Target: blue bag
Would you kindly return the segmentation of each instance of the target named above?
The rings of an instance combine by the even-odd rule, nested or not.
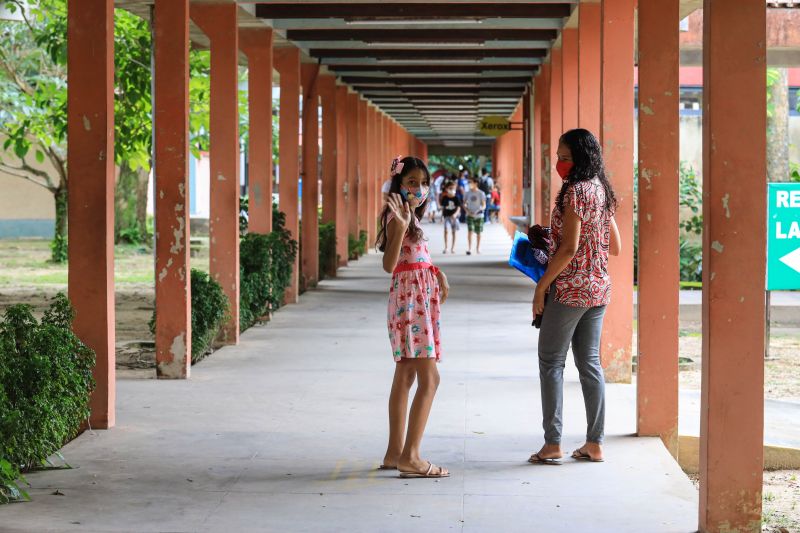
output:
[[[541,250],[536,250],[532,247],[527,235],[521,232],[516,231],[509,259],[509,265],[517,269],[535,282],[539,281],[546,270],[548,258],[546,253]]]

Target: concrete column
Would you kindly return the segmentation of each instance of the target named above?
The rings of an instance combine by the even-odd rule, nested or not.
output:
[[[377,201],[375,197],[380,195],[380,184],[376,184],[376,153],[377,143],[375,142],[376,130],[376,114],[373,106],[369,103],[366,109],[367,121],[366,119],[367,150],[367,170],[366,174],[367,186],[367,218],[366,223],[369,243],[374,243],[376,238],[376,207]]]
[[[299,106],[300,90],[300,49],[290,46],[274,49],[274,64],[280,75],[279,158],[279,208],[286,216],[286,225],[293,239],[299,240],[298,195],[299,161],[299,149],[298,145],[300,112]],[[285,302],[289,304],[298,302],[299,288],[299,258],[296,258],[291,282],[286,291]]]
[[[532,149],[533,155],[531,178],[532,179],[531,190],[531,208],[533,211],[533,223],[547,226],[549,222],[543,220],[543,212],[540,200],[541,196],[542,180],[542,117],[543,113],[542,100],[544,91],[541,74],[533,78],[534,91],[533,112],[533,145]]]
[[[189,185],[188,180],[189,104],[189,0],[156,0],[153,16],[155,72],[154,76],[155,98],[154,122],[155,142],[154,150],[155,202],[155,249],[156,352],[157,376],[161,379],[186,379],[190,376],[191,356],[191,306],[189,240]]]
[[[562,60],[561,49],[552,49],[551,54],[550,77],[550,132],[548,161],[549,165],[549,186],[548,213],[552,213],[553,206],[562,185],[562,181],[556,170],[558,142],[563,131],[562,102]]]
[[[319,82],[319,89],[322,106],[322,215],[323,223],[336,223],[338,210],[337,187],[337,176],[338,166],[337,157],[339,136],[337,121],[338,115],[336,107],[337,103],[335,77],[331,75],[320,75]],[[335,276],[335,265],[326,275]],[[337,264],[333,260],[332,265]]]
[[[601,73],[601,4],[597,2],[592,3],[583,1],[579,7],[578,45],[579,49],[578,88],[578,126],[588,130],[600,137],[600,95]]]
[[[578,83],[579,79],[578,52],[578,30],[575,28],[567,28],[562,31],[562,128],[564,132],[578,127]]]
[[[358,181],[358,154],[359,150],[358,139],[358,111],[359,99],[357,93],[348,93],[347,100],[347,160],[348,164],[347,179],[347,197],[348,229],[350,235],[357,239],[359,235],[358,218],[358,204],[359,200]]]
[[[319,65],[315,63],[301,64],[301,75],[303,91],[302,128],[302,238],[301,277],[300,286],[306,290],[317,286],[319,273],[319,228],[318,205],[319,192],[318,177],[319,142],[319,111],[317,85],[319,70]]]
[[[734,9],[723,3],[706,0],[704,6],[703,59],[704,63],[703,192],[703,343],[700,444],[700,511],[699,528],[701,532],[760,531],[762,495],[765,316],[765,281],[766,189],[766,118],[765,114],[766,14],[764,3],[758,0],[741,0]]]
[[[249,124],[248,162],[249,232],[266,234],[272,231],[272,93],[273,69],[273,37],[272,28],[240,28],[240,47],[247,56],[248,62],[248,90]]]
[[[192,4],[190,10],[191,18],[211,40],[210,145],[210,274],[221,286],[228,300],[228,320],[222,329],[225,344],[237,344],[239,336],[239,229],[238,225],[240,184],[239,173],[240,151],[238,103],[238,43],[237,6],[233,4]]]
[[[639,81],[638,146],[639,168],[638,209],[639,238],[638,261],[638,359],[637,382],[637,431],[640,436],[660,436],[672,455],[678,457],[678,390],[679,268],[679,112],[679,0],[666,0],[658,3],[644,2],[639,6]]]
[[[551,145],[552,132],[551,127],[551,106],[550,102],[551,90],[550,86],[551,62],[546,62],[541,65],[540,73],[538,77],[541,90],[541,132],[539,176],[540,187],[538,201],[540,205],[540,217],[542,225],[549,226],[551,215],[550,192],[551,186],[550,181],[551,173],[550,169],[555,150]]]
[[[367,221],[368,217],[368,200],[369,196],[368,177],[367,114],[367,105],[365,101],[359,97],[358,104],[358,149],[359,153],[358,160],[358,211],[359,231],[365,231],[369,234]],[[368,239],[369,246],[372,246],[374,241]]]
[[[348,229],[349,223],[345,192],[347,180],[347,112],[348,90],[346,86],[342,85],[336,87],[336,123],[337,127],[336,168],[336,215],[335,219],[336,225],[336,250],[338,266],[346,266],[348,258]]]
[[[68,295],[76,314],[73,326],[74,332],[96,355],[96,365],[93,372],[96,386],[91,398],[90,422],[93,428],[107,429],[115,425],[115,313],[114,274],[114,190],[115,184],[114,155],[114,5],[112,0],[68,0],[67,9],[68,81],[69,87],[67,109],[68,164],[70,171],[68,194]]]
[[[601,345],[601,358],[607,381],[630,383],[632,367],[633,277],[633,205],[632,188],[633,134],[634,12],[636,0],[604,0],[602,6],[602,69],[601,116],[602,132],[601,137],[607,173],[614,188],[618,203],[616,218],[623,245],[621,255],[610,259],[609,270],[614,286],[613,298],[607,309]]]

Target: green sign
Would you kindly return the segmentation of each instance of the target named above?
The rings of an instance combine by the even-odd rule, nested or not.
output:
[[[800,289],[800,183],[769,183],[768,189],[768,263],[767,290]]]

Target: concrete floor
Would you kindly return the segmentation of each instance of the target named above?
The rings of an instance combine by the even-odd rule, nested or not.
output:
[[[216,531],[318,531],[655,532],[695,532],[699,499],[695,489],[657,439],[633,437],[635,416],[631,385],[608,386],[606,463],[590,464],[568,460],[560,467],[527,465],[526,458],[541,445],[539,390],[537,382],[536,331],[529,325],[532,284],[505,264],[510,241],[498,225],[489,225],[483,255],[466,257],[463,231],[459,254],[442,256],[440,226],[427,226],[436,260],[450,277],[453,294],[443,310],[442,383],[423,444],[424,456],[451,469],[452,478],[440,480],[399,480],[394,473],[375,471],[384,453],[387,430],[386,405],[393,369],[385,326],[388,278],[379,267],[379,255],[371,255],[342,270],[340,277],[303,296],[300,304],[279,311],[270,325],[251,329],[242,336],[240,345],[220,350],[193,368],[190,381],[119,380],[117,426],[109,431],[88,431],[62,450],[73,469],[31,474],[33,502],[0,507],[0,531]],[[565,447],[567,452],[581,444],[585,421],[578,377],[570,361],[565,392]]]

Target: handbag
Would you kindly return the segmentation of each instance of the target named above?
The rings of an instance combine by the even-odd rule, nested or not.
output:
[[[518,231],[514,234],[514,238],[509,259],[509,265],[513,267],[535,282],[539,281],[547,268],[548,260],[548,256],[543,250],[533,247],[530,242],[527,235]]]

